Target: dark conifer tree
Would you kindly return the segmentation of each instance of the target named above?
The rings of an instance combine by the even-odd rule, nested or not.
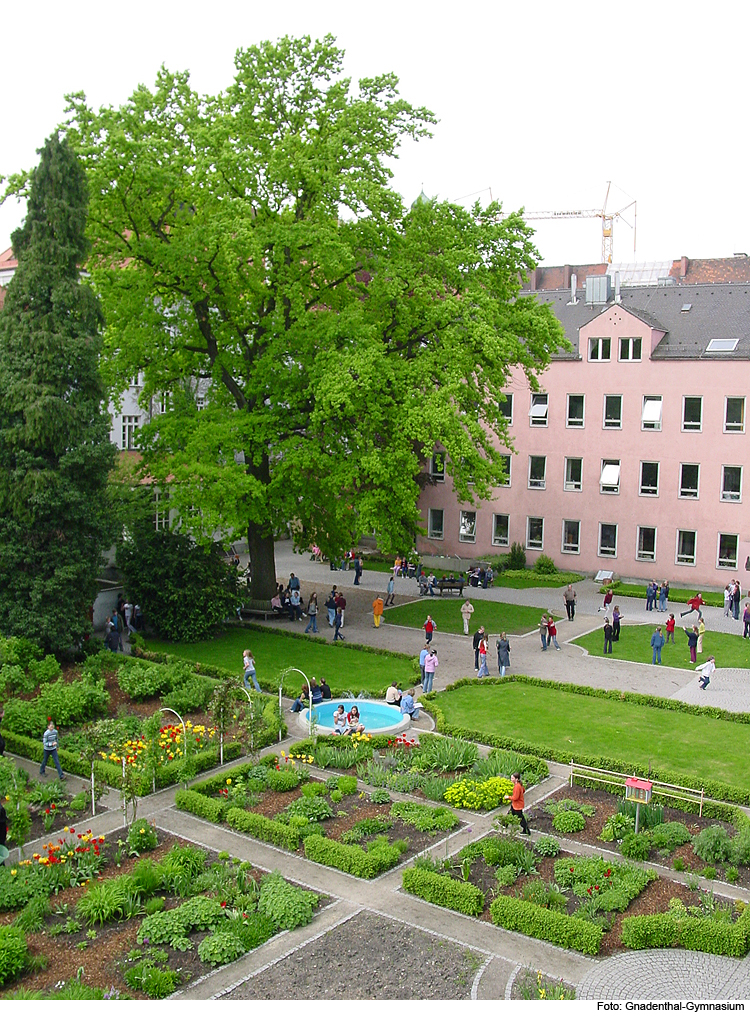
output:
[[[55,652],[77,646],[90,628],[89,611],[97,591],[96,579],[111,529],[106,487],[114,459],[104,388],[98,371],[102,321],[98,300],[79,273],[87,253],[85,233],[88,197],[85,171],[65,140],[55,134],[44,145],[39,166],[30,175],[26,223],[11,236],[19,268],[9,285],[0,321],[0,632],[28,636]]]

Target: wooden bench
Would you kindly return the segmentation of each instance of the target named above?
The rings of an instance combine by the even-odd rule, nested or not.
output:
[[[458,590],[459,596],[462,596],[464,587],[466,583],[454,580],[446,580],[444,581],[437,581],[436,586],[440,592],[441,597],[444,591],[451,593]]]
[[[245,616],[250,617],[263,617],[265,622],[270,617],[275,617],[275,612],[269,601],[255,601],[250,605],[243,605],[239,607],[240,618]],[[283,609],[278,612],[283,612]]]

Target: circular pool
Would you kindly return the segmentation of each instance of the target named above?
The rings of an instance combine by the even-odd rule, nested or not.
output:
[[[347,715],[355,705],[358,709],[360,722],[367,734],[396,734],[407,729],[412,724],[409,714],[402,714],[400,708],[382,701],[364,700],[332,700],[319,703],[313,705],[313,713],[317,720],[317,731],[321,734],[333,734],[333,715],[342,702]],[[309,725],[309,710],[307,706],[299,715],[300,724],[306,732]]]

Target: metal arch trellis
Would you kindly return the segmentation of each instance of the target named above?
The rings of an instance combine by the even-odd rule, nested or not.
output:
[[[295,672],[301,674],[305,680],[308,688],[308,695],[309,709],[308,720],[309,734],[312,738],[312,728],[313,724],[312,717],[312,691],[310,687],[310,682],[306,674],[298,668],[290,667],[283,670],[280,675],[279,684],[279,713],[280,721],[283,721],[282,696],[282,691],[284,679],[288,673]],[[279,742],[282,742],[282,731],[280,725],[279,736]]]

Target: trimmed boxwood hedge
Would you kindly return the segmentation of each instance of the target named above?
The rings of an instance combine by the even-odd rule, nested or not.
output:
[[[214,823],[219,823],[224,819],[227,808],[227,804],[189,789],[185,790],[180,789],[175,796],[175,804],[179,810],[183,810]]]
[[[530,902],[507,896],[498,896],[491,905],[490,909],[492,920],[495,925],[555,944],[562,947],[576,950],[586,954],[598,954],[603,932],[601,927],[592,923],[541,907]]]
[[[406,891],[430,902],[469,915],[478,917],[483,911],[485,899],[483,892],[471,883],[456,880],[447,875],[417,868],[403,871],[403,887]]]
[[[304,843],[305,855],[311,860],[340,870],[360,878],[371,879],[392,868],[397,864],[400,856],[400,851],[396,846],[384,845],[374,846],[367,852],[357,845],[349,845],[318,835],[310,835],[305,838]]]
[[[747,906],[735,923],[720,922],[708,917],[682,916],[671,913],[625,917],[622,923],[622,943],[630,949],[665,948],[675,946],[691,950],[741,958],[746,956],[750,947],[750,906]]]
[[[240,808],[233,807],[226,812],[225,819],[227,824],[234,829],[250,835],[262,841],[293,851],[299,848],[300,841],[300,834],[296,828],[274,821],[259,814],[246,811]]]

